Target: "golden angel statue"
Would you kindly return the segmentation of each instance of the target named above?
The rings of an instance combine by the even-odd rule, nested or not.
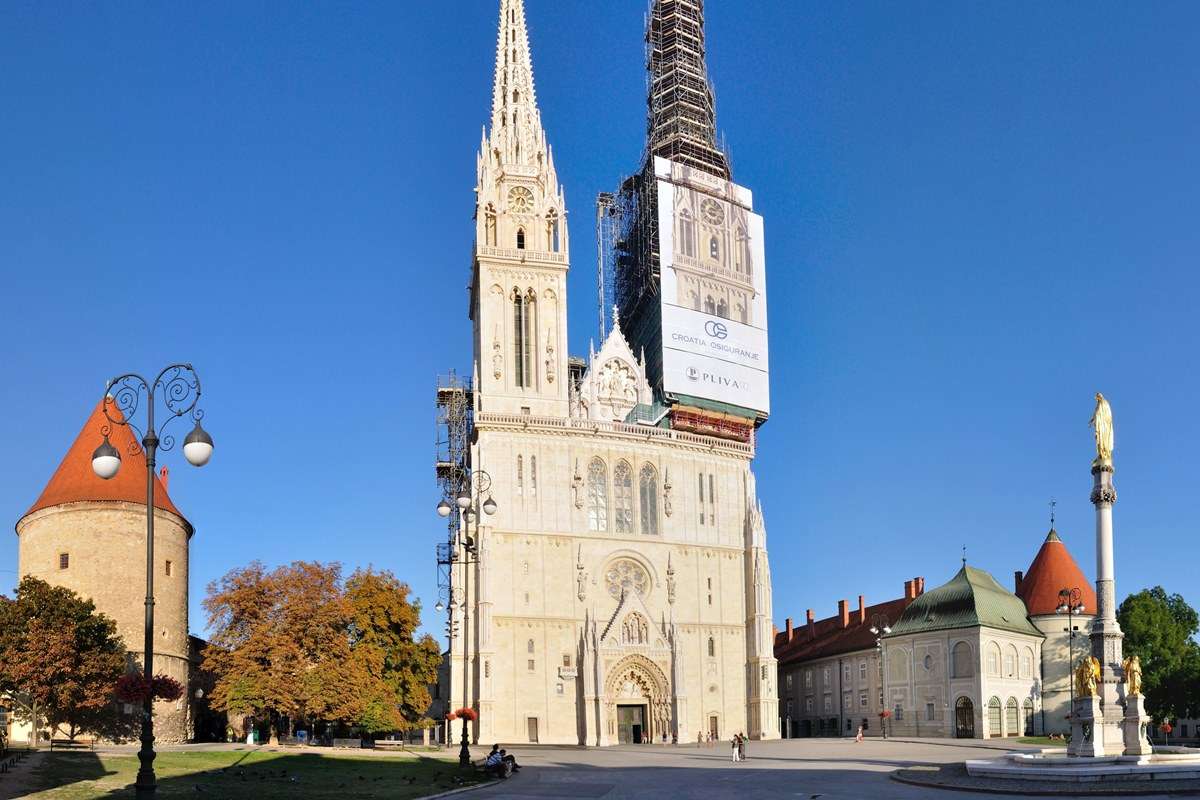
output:
[[[1096,466],[1111,466],[1114,446],[1114,431],[1111,407],[1108,402],[1101,393],[1096,392],[1096,406],[1089,424],[1093,427],[1094,431],[1097,453],[1097,459],[1092,463]]]
[[[1142,669],[1138,655],[1131,655],[1124,660],[1123,665],[1126,683],[1126,696],[1136,696],[1142,694]]]
[[[1098,696],[1101,677],[1101,669],[1099,660],[1093,656],[1084,656],[1079,661],[1075,671],[1075,693],[1077,697],[1091,697]]]

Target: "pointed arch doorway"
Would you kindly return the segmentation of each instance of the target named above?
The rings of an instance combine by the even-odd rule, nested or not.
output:
[[[955,732],[956,738],[975,738],[975,722],[974,705],[970,698],[964,696],[957,699],[955,710]]]
[[[606,685],[609,714],[609,728],[619,744],[640,744],[660,738],[670,727],[669,694],[667,680],[661,668],[649,658],[635,653],[622,659],[610,673]]]

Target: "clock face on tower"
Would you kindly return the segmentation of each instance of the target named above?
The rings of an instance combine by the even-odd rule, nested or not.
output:
[[[524,214],[531,213],[533,206],[533,196],[531,191],[527,187],[519,186],[511,190],[508,197],[508,204],[510,212],[520,214]]]
[[[705,199],[701,205],[701,214],[704,221],[713,225],[723,225],[725,218],[724,210],[721,205],[713,199]]]

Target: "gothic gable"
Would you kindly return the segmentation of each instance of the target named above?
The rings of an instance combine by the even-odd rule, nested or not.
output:
[[[613,328],[599,351],[591,353],[587,370],[578,388],[573,406],[573,416],[602,421],[624,421],[636,405],[650,405],[654,397],[646,377],[644,359],[636,358],[621,329],[618,316],[614,307]]]

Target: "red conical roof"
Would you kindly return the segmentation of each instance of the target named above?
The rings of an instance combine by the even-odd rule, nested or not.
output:
[[[114,424],[106,417],[102,400],[95,408],[81,431],[37,500],[24,516],[45,508],[69,503],[91,501],[114,501],[145,504],[147,470],[144,452],[133,431],[128,425]],[[95,474],[92,467],[92,453],[103,441],[103,428],[109,428],[109,441],[121,455],[121,467],[115,476],[106,481]],[[184,518],[173,504],[159,478],[154,476],[154,500],[156,506]],[[123,416],[113,403],[107,409],[113,419],[122,420]]]
[[[1097,601],[1093,585],[1085,576],[1056,532],[1052,528],[1015,593],[1024,601],[1030,616],[1054,614],[1060,603],[1059,592],[1063,589],[1080,589],[1080,600],[1085,606],[1083,614],[1095,614]]]

